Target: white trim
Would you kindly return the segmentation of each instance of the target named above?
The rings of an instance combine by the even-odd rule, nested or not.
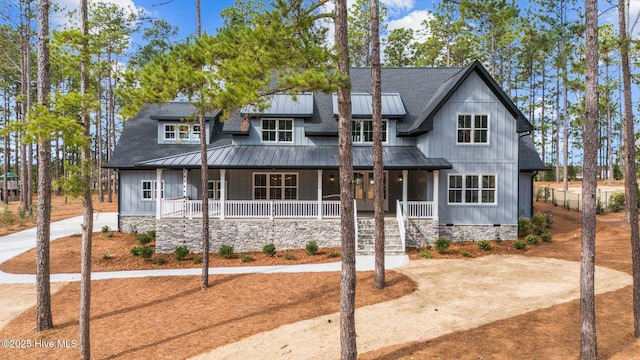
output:
[[[199,141],[200,137],[202,133],[202,128],[199,132],[194,130],[194,127],[200,127],[200,124],[194,123],[193,124],[181,122],[165,122],[160,125],[161,133],[161,141],[164,143],[179,143],[184,142]],[[173,127],[173,131],[167,131],[167,127]],[[174,137],[167,137],[167,133],[172,133]],[[182,135],[186,135],[186,137],[181,138]]]
[[[141,201],[156,201],[157,197],[156,195],[157,189],[157,180],[153,180],[147,179],[145,180],[141,180],[140,193],[140,197]],[[163,180],[162,179],[161,192],[161,198],[164,198],[164,185],[165,181]],[[151,188],[149,189],[145,189],[144,187],[144,183],[147,182],[151,184]],[[150,198],[145,198],[144,196],[144,192],[150,192]]]
[[[447,176],[447,189],[446,196],[448,205],[483,206],[494,206],[498,204],[498,177],[496,173],[449,173]],[[478,195],[478,202],[466,202],[466,193],[467,189],[466,184],[466,178],[469,176],[478,176],[478,188],[469,188],[472,189],[477,189]],[[493,176],[494,178],[495,187],[486,189],[494,191],[494,201],[490,203],[488,202],[482,202],[482,197],[483,185],[482,187],[483,176]],[[462,187],[451,189],[451,176],[458,176],[462,177]],[[455,190],[461,191],[461,202],[450,202],[450,191]]]
[[[222,193],[221,181],[219,180],[208,180],[207,184],[207,188],[205,192],[208,199],[213,200],[220,200]],[[209,191],[212,191],[214,196],[213,197],[209,197]],[[209,190],[209,184],[213,184],[213,189]]]
[[[252,172],[252,200],[298,200],[299,194],[299,182],[300,178],[299,173],[295,172]],[[281,198],[277,199],[271,199],[270,189],[273,187],[270,184],[270,175],[282,175],[282,183],[280,186],[282,190],[281,194]],[[295,199],[284,199],[286,188],[294,188],[291,186],[285,186],[285,175],[295,175],[296,179],[295,189],[296,191],[296,195]],[[264,187],[260,185],[260,188],[266,188],[266,199],[256,199],[255,196],[256,182],[255,184],[256,175],[266,175],[266,183]]]
[[[490,113],[483,113],[481,112],[477,113],[462,112],[456,113],[455,124],[456,125],[455,132],[455,139],[457,145],[476,145],[485,146],[490,145],[491,123]],[[486,134],[486,142],[475,142],[475,133],[476,129],[475,124],[475,116],[486,116],[487,120]],[[463,129],[470,129],[470,142],[460,142],[459,139],[458,133],[461,129],[459,126],[459,116],[471,116],[471,128],[462,128]],[[478,128],[481,130],[485,130],[485,128]]]
[[[260,140],[265,143],[278,143],[293,144],[295,141],[295,122],[293,118],[281,118],[269,117],[265,117],[260,119],[260,129],[259,133],[260,135]],[[264,121],[271,121],[275,121],[275,129],[266,129],[270,132],[275,132],[275,141],[265,140],[264,135],[265,130],[264,125]],[[280,130],[280,121],[291,121],[291,130]],[[291,141],[286,141],[280,140],[280,135],[281,131],[283,133],[287,132],[291,132]]]
[[[374,141],[364,141],[364,122],[372,122],[371,134],[373,139],[373,119],[352,119],[352,144],[355,146],[362,145],[372,145]],[[389,123],[388,119],[382,119],[382,123],[384,124],[383,137],[383,144],[389,144]],[[353,130],[354,128],[353,123],[357,122],[361,124],[359,138],[361,139],[358,141],[354,140],[353,135]]]

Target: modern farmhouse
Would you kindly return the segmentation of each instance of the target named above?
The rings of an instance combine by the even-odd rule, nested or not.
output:
[[[209,197],[210,233],[211,250],[216,252],[221,244],[231,244],[239,251],[260,250],[264,244],[274,243],[277,248],[303,248],[308,241],[315,241],[321,246],[340,246],[337,97],[335,93],[301,93],[294,96],[283,94],[273,96],[265,110],[248,107],[239,109],[224,123],[220,121],[220,113],[207,113],[205,129],[187,119],[193,118],[194,108],[186,103],[167,103],[144,106],[136,117],[128,120],[111,161],[105,166],[119,171],[119,226],[121,231],[157,229],[156,252],[169,252],[184,244],[196,252],[200,250],[201,196]],[[518,217],[529,217],[532,212],[532,181],[536,171],[545,169],[531,139],[532,125],[478,61],[464,68],[387,68],[382,70],[384,197],[387,250],[403,252],[406,246],[421,246],[441,236],[453,240],[516,239]],[[373,197],[371,95],[371,70],[366,68],[351,69],[352,81],[354,187],[359,251],[367,251],[372,225]],[[200,187],[199,136],[205,136],[208,142],[209,183],[206,189]]]

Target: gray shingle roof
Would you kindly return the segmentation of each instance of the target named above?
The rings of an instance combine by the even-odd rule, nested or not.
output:
[[[542,161],[533,143],[533,141],[530,135],[520,137],[519,142],[519,171],[543,171],[548,169]]]
[[[146,104],[136,116],[125,123],[122,134],[110,160],[104,167],[109,168],[133,168],[135,164],[142,161],[199,150],[199,144],[158,144],[157,118],[164,120],[171,119],[176,120],[192,115],[195,110],[193,106],[187,103]],[[221,125],[214,130],[210,140],[210,146],[219,146],[231,143],[231,136],[221,132]]]
[[[311,169],[335,169],[339,167],[338,146],[268,146],[232,145],[208,149],[208,165],[212,168],[247,168],[258,169],[262,168],[275,169],[306,168]],[[451,168],[452,166],[447,160],[439,158],[427,158],[416,147],[383,147],[383,161],[386,169],[417,169],[430,170]],[[137,163],[138,168],[200,168],[200,153],[197,151],[189,153],[161,158]],[[353,150],[353,168],[358,169],[370,169],[373,165],[371,147],[363,147],[355,146]]]

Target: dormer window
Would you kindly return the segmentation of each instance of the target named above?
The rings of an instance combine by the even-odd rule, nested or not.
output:
[[[199,124],[186,124],[183,123],[179,124],[164,124],[162,129],[163,137],[164,142],[175,142],[196,141],[200,139],[201,129]]]
[[[353,120],[352,123],[352,139],[353,143],[373,143],[373,120]],[[383,119],[382,124],[382,142],[387,142],[387,121]]]
[[[289,143],[293,142],[293,119],[262,119],[262,139],[264,142],[268,142]]]

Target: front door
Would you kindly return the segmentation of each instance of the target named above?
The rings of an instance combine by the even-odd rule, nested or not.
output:
[[[374,175],[373,171],[360,171],[358,172],[354,172],[354,196],[356,200],[357,211],[374,211]],[[387,172],[383,172],[383,194],[384,210],[388,212],[388,201],[387,197],[388,189]]]

